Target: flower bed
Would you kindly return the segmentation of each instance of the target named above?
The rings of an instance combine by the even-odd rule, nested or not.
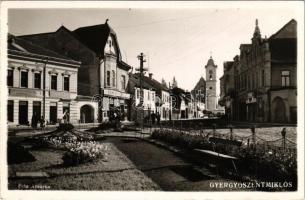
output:
[[[93,161],[98,158],[105,158],[105,152],[107,149],[104,145],[96,143],[97,142],[81,142],[79,143],[73,144],[69,149],[63,156],[63,158],[64,164],[69,165],[77,165],[79,164]]]
[[[264,145],[248,146],[243,144],[239,147],[230,145],[220,144],[215,144],[209,141],[209,138],[214,134],[210,133],[199,135],[193,135],[185,133],[182,131],[167,129],[160,129],[156,130],[152,133],[152,137],[174,145],[189,149],[194,149],[198,148],[202,149],[211,150],[221,153],[233,156],[239,158],[239,170],[245,173],[254,175],[258,178],[275,178],[278,180],[291,180],[295,181],[297,176],[297,171],[296,152],[290,149],[266,149]]]
[[[104,145],[91,140],[94,138],[90,135],[86,135],[80,131],[69,129],[69,131],[61,131],[57,133],[50,135],[35,138],[36,147],[43,148],[52,148],[64,150],[66,151],[62,158],[65,165],[76,165],[84,163],[93,161],[97,159],[104,158],[104,160],[106,155],[105,151],[108,149]]]

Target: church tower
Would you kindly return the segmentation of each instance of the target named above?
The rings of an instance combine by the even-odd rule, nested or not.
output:
[[[214,112],[216,109],[217,102],[216,91],[216,75],[217,65],[215,65],[213,60],[211,56],[207,63],[206,67],[205,65],[206,75],[206,99],[205,97],[206,103],[206,110]]]

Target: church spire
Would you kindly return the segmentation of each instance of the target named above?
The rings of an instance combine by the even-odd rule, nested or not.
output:
[[[256,19],[255,22],[255,30],[253,36],[253,38],[261,38],[260,30],[258,24],[258,19]]]

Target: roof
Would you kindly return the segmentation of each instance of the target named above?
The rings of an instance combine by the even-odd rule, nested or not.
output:
[[[274,39],[278,36],[285,31],[286,31],[286,33],[290,33],[289,35],[285,34],[284,38],[285,37],[286,38],[290,37],[289,38],[293,37],[291,38],[296,38],[297,36],[296,31],[297,27],[297,23],[296,20],[292,19],[287,23],[280,29],[275,33],[269,37],[269,40]]]
[[[24,39],[18,37],[13,35],[9,34],[8,39],[8,49],[10,50],[21,51],[29,53],[37,54],[47,56],[65,59],[66,60],[74,61],[74,60],[68,57],[57,53],[53,51],[40,46],[39,45]]]
[[[59,59],[64,62],[71,62],[80,64],[79,62],[72,59],[66,56],[55,52],[46,48],[39,46],[39,45],[22,38],[9,34],[8,37],[8,50],[10,51],[23,53],[40,55],[41,56],[45,56],[50,58]]]
[[[95,53],[98,57],[103,58],[104,58],[104,49],[107,42],[107,40],[110,34],[111,34],[115,42],[115,47],[118,53],[118,59],[117,57],[118,65],[119,67],[125,70],[128,70],[132,68],[131,66],[126,63],[122,60],[118,42],[117,39],[116,34],[112,28],[108,25],[107,21],[105,22],[107,23],[90,26],[80,27],[73,31],[71,31],[64,26],[59,27],[55,32],[42,33],[36,34],[34,34],[19,36],[26,39],[27,38],[32,38],[38,36],[42,36],[53,35],[61,30],[65,30],[83,45],[91,51]]]
[[[204,88],[204,90],[206,86],[206,82],[204,78],[202,76],[196,84],[193,90],[191,91],[198,90]]]
[[[296,63],[297,57],[297,27],[297,22],[293,19],[287,23],[278,31],[269,38],[269,45],[271,53],[271,60],[274,64],[274,62],[289,63]]]
[[[148,85],[149,85],[150,88],[152,88],[157,91],[157,93],[161,94],[162,89],[164,91],[169,91],[169,89],[161,83],[154,79],[146,76],[143,76],[143,82]],[[132,75],[139,80],[140,79],[140,75],[139,73],[136,73]]]
[[[190,92],[187,92],[181,88],[176,87],[172,89],[172,97],[173,95],[176,101],[176,104],[172,106],[176,107],[174,108],[179,108],[181,104],[181,100],[184,100],[186,104],[191,101],[191,98],[192,96]],[[178,97],[180,98],[177,98]]]
[[[213,66],[217,67],[215,64],[213,58],[212,60],[212,56],[211,55],[208,61],[206,66],[205,67],[209,66]]]
[[[91,26],[82,27],[75,30],[73,32],[77,39],[81,41],[81,42],[92,50],[99,56],[100,56],[104,55],[104,48],[105,46],[110,33],[110,29],[109,25],[107,23]]]
[[[141,87],[140,82],[140,77],[138,75],[134,74],[130,74],[129,77],[128,83],[129,87],[127,88],[131,88],[135,87],[139,88]],[[144,89],[150,90],[151,89],[155,90],[152,86],[145,81],[143,81],[142,86],[143,90]],[[130,90],[129,92],[131,92]]]

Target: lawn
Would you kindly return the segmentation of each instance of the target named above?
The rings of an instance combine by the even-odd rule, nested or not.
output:
[[[132,162],[111,143],[105,143],[107,146],[107,154],[106,158],[97,160],[93,162],[70,167],[63,165],[62,156],[65,151],[53,149],[35,149],[29,150],[36,159],[34,162],[26,162],[18,164],[13,164],[9,165],[9,189],[30,189],[34,187],[36,189],[65,190],[131,190],[135,191],[148,190],[160,190],[159,186],[156,184],[149,178],[135,167]],[[19,178],[15,176],[16,172],[34,172],[32,171],[46,172],[51,177],[37,178]]]

